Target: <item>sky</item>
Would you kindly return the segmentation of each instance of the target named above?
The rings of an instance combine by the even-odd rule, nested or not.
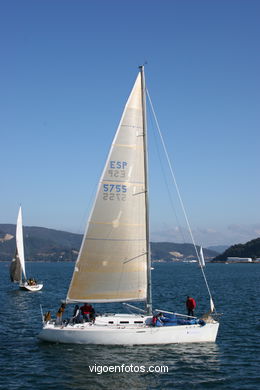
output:
[[[125,104],[137,74],[139,65],[145,64],[147,86],[173,167],[178,186],[196,243],[204,246],[241,244],[260,236],[260,183],[259,179],[260,113],[260,52],[259,48],[260,28],[260,2],[256,0],[25,0],[0,1],[0,135],[1,190],[0,195],[0,223],[16,223],[19,204],[23,206],[23,221],[25,226],[39,226],[78,233],[83,232],[107,154]],[[175,192],[167,206],[166,195],[173,190],[165,178],[167,172],[158,173],[161,159],[153,125],[149,134],[150,200],[150,228],[152,241],[190,242]]]

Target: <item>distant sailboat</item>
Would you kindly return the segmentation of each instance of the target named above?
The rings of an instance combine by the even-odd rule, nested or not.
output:
[[[146,112],[146,108],[144,68],[140,66],[140,70],[126,105],[109,153],[98,187],[96,197],[83,240],[67,295],[66,303],[79,303],[88,302],[95,303],[141,301],[145,301],[145,310],[140,310],[141,314],[115,314],[97,315],[95,322],[73,323],[60,323],[53,321],[44,321],[43,328],[39,335],[40,340],[64,343],[125,345],[140,344],[158,344],[204,342],[214,342],[218,331],[219,323],[210,316],[206,321],[184,315],[162,311],[165,326],[153,326],[153,319],[159,310],[153,311],[152,306],[148,200],[147,167]]]
[[[203,249],[201,245],[199,255],[199,259],[201,267],[205,267],[205,261],[203,251]]]
[[[25,263],[24,248],[23,237],[22,214],[22,210],[20,205],[18,215],[16,229],[16,247],[15,254],[10,266],[10,277],[12,282],[18,282],[21,289],[32,291],[37,291],[42,290],[43,284],[39,284],[33,279],[29,279],[27,280],[25,268]]]

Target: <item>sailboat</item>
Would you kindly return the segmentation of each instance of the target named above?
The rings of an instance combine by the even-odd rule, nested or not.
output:
[[[42,341],[65,343],[121,345],[166,344],[177,343],[212,342],[216,340],[219,324],[212,316],[208,316],[206,321],[196,318],[160,310],[153,310],[151,288],[151,263],[150,250],[147,170],[148,166],[146,128],[146,93],[144,67],[141,66],[129,97],[126,104],[100,179],[93,207],[89,218],[65,301],[66,304],[123,302],[127,306],[134,307],[127,302],[136,301],[145,301],[145,309],[136,313],[110,314],[97,315],[95,321],[76,323],[68,321],[43,320],[43,327],[38,336]],[[153,326],[155,314],[159,314],[164,318],[163,326]]]
[[[12,282],[18,282],[21,289],[31,291],[37,291],[42,290],[43,284],[37,283],[33,278],[27,279],[25,268],[24,244],[23,239],[22,213],[22,209],[20,205],[18,215],[16,229],[16,246],[14,258],[12,259],[10,267],[10,277]]]

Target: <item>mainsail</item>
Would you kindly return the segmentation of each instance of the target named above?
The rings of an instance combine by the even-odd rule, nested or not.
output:
[[[17,282],[21,282],[22,280],[22,272],[26,280],[25,265],[24,253],[23,236],[22,217],[22,213],[21,206],[20,206],[18,214],[16,229],[16,248],[15,255],[11,263],[10,270],[10,276],[12,281]]]
[[[17,249],[16,249],[14,257],[10,265],[10,278],[12,282],[20,282],[22,279],[22,270],[21,265],[18,254]]]
[[[108,156],[99,184],[94,204],[83,240],[68,292],[66,302],[73,302],[87,301],[94,302],[109,302],[137,300],[145,300],[147,296],[147,254],[146,207],[145,195],[146,189],[144,146],[144,114],[142,96],[142,85],[141,74],[139,73],[126,105]]]

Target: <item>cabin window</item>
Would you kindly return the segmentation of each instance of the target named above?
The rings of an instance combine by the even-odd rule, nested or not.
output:
[[[129,324],[129,321],[120,321],[120,324]]]
[[[142,324],[144,322],[142,321],[134,321],[134,323],[138,324]]]
[[[107,322],[110,324],[114,324],[114,322],[112,321]]]

